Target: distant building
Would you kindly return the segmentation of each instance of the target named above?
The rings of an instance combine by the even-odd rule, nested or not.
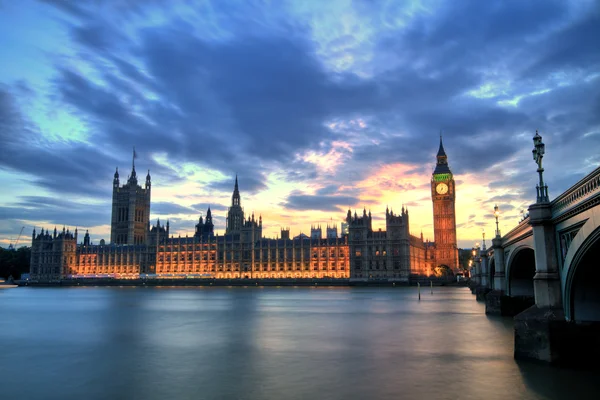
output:
[[[432,271],[432,263],[428,256],[428,249],[422,239],[409,235],[409,216],[408,209],[402,208],[401,213],[397,215],[391,210],[386,209],[386,230],[373,231],[372,226],[372,214],[364,209],[361,217],[355,212],[353,216],[349,209],[346,220],[349,227],[349,245],[351,269],[351,278],[357,280],[381,279],[399,281],[408,281],[411,276],[429,276]]]
[[[328,223],[326,230],[326,235],[328,239],[330,239],[337,238],[338,236],[337,230],[337,226],[335,225],[330,226]]]
[[[211,210],[209,206],[204,219],[201,215],[192,237],[174,237],[170,235],[169,220],[162,226],[159,219],[154,227],[149,224],[151,183],[149,171],[144,189],[138,185],[134,164],[126,185],[120,186],[118,169],[114,176],[111,230],[111,243],[92,244],[88,231],[78,245],[78,231],[51,232],[43,230],[38,234],[33,230],[31,258],[31,279],[48,280],[75,277],[138,276],[143,273],[167,277],[194,276],[221,278],[346,278],[360,281],[374,279],[405,282],[413,278],[433,275],[435,267],[443,265],[454,270],[458,264],[454,203],[455,199],[454,180],[447,164],[447,158],[441,142],[431,183],[434,211],[435,243],[425,242],[422,235],[417,237],[410,234],[408,209],[403,206],[398,214],[386,208],[386,230],[373,230],[371,212],[364,209],[361,216],[349,209],[338,238],[337,224],[327,225],[325,239],[320,225],[311,226],[310,237],[302,233],[291,239],[289,228],[282,228],[280,238],[274,239],[264,238],[262,234],[262,216],[251,215],[246,218],[241,202],[238,180],[236,175],[231,205],[227,213],[225,235],[215,235]]]
[[[143,188],[138,184],[134,161],[135,161],[135,150],[134,152],[134,160],[132,164],[132,172],[128,179],[126,184],[120,187],[118,167],[114,175],[113,186],[112,215],[111,224],[111,243],[118,244],[138,245],[146,243],[146,237],[149,225],[151,194],[151,179],[149,170],[146,178],[145,187]]]

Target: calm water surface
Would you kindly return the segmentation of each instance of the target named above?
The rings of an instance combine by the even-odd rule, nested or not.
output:
[[[512,319],[485,317],[483,304],[477,303],[467,288],[434,288],[434,295],[425,290],[419,303],[415,288],[241,288],[20,288],[0,291],[0,378],[0,399],[397,399],[600,399],[600,380],[597,372],[576,371],[513,361]]]

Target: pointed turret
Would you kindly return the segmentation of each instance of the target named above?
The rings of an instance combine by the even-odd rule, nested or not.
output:
[[[210,205],[207,210],[206,217],[206,223],[209,224],[209,223],[212,224],[212,213],[210,207]]]
[[[240,196],[238,184],[238,178],[236,173],[236,175],[234,189],[232,196],[232,206],[240,206],[241,202],[240,200]]]
[[[447,157],[444,149],[442,140],[442,136],[440,133],[440,142],[439,149],[437,155],[438,159],[440,157]]]
[[[148,172],[146,178],[146,184],[145,182],[146,189],[150,188],[151,186],[151,180],[150,171],[148,168]]]
[[[447,156],[444,149],[442,140],[442,136],[440,134],[440,146],[436,158],[437,156],[437,163],[434,171],[434,175],[439,174],[450,174],[451,172],[449,168],[448,163]]]
[[[137,176],[135,168],[135,160],[137,157],[137,155],[134,146],[133,150],[132,165],[132,170],[131,174],[128,179],[128,182],[132,183],[135,185],[137,185]]]
[[[118,189],[119,185],[119,178],[118,167],[116,167],[116,170],[114,176],[113,183],[113,187],[114,189]]]

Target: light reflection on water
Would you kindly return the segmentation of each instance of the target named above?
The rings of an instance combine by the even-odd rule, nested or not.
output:
[[[517,364],[512,357],[513,336],[511,319],[486,317],[482,306],[465,288],[434,288],[434,295],[425,289],[419,302],[415,288],[261,288],[205,288],[22,288],[1,291],[0,344],[0,376],[11,379],[3,383],[0,393],[2,399],[409,399],[535,399],[600,398],[600,386],[593,372],[574,371],[527,363]]]

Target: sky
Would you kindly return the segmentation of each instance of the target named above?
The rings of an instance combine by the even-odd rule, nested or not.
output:
[[[264,236],[276,238],[281,227],[290,227],[292,235],[310,231],[311,224],[341,224],[348,209],[372,211],[374,228],[385,228],[386,205],[396,212],[408,207],[411,233],[433,240],[433,219],[430,184],[441,132],[455,182],[458,247],[469,248],[494,234],[493,205],[501,207],[500,230],[505,233],[517,224],[527,206],[535,201],[536,167],[531,154],[536,128],[546,144],[545,177],[552,199],[600,165],[600,2],[593,0],[488,1],[264,0],[122,0],[118,1],[0,0],[0,245],[6,247],[25,228],[19,246],[30,243],[32,229],[69,227],[89,230],[93,241],[110,238],[112,179],[117,166],[123,183],[131,171],[132,149],[137,149],[136,170],[143,178],[149,169],[152,177],[151,221],[169,219],[174,235],[193,235],[194,226],[210,204],[218,234],[223,234],[236,173],[246,214],[262,215]]]

